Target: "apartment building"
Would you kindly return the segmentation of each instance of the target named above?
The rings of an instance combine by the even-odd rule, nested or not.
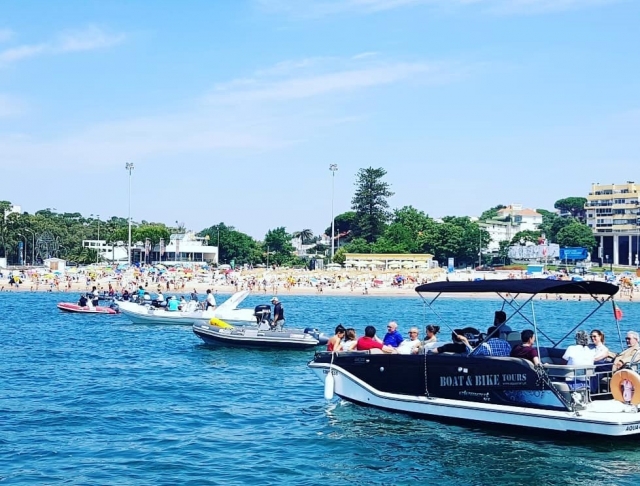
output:
[[[625,184],[607,184],[593,183],[586,202],[585,207],[587,225],[591,228],[598,243],[598,252],[593,252],[592,260],[604,264],[638,266],[638,258],[640,234],[640,185],[628,180]]]

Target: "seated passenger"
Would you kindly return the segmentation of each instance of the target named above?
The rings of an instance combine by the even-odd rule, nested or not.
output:
[[[629,331],[626,336],[627,349],[618,354],[614,360],[613,366],[612,368],[614,372],[621,368],[626,364],[631,363],[635,363],[640,360],[640,353],[639,336],[637,332],[633,331]]]
[[[501,310],[495,312],[494,317],[494,321],[493,326],[499,328],[499,335],[495,337],[498,337],[506,340],[506,336],[513,330],[506,323],[507,317],[506,313]]]
[[[578,331],[575,336],[576,344],[567,347],[562,359],[565,360],[567,365],[575,366],[590,365],[594,364],[594,357],[595,355],[594,350],[588,347],[588,334],[584,331]]]
[[[79,301],[78,300],[78,304],[80,307],[84,307],[87,306],[87,299],[85,295],[81,295]]]
[[[342,339],[345,337],[346,330],[341,323],[335,329],[335,334],[328,340],[327,345],[327,351],[335,352],[340,351]]]
[[[521,332],[521,338],[522,344],[515,345],[510,354],[511,357],[522,358],[531,361],[536,366],[540,364],[540,361],[537,350],[533,345],[535,341],[535,333],[531,330],[528,329]]]
[[[422,347],[425,353],[430,350],[434,349],[438,346],[437,333],[438,335],[441,326],[433,325],[428,325],[426,329],[426,335]]]
[[[387,330],[388,330],[383,339],[383,344],[396,348],[402,343],[403,337],[401,333],[397,329],[398,325],[395,321],[391,321],[387,326]]]
[[[168,300],[167,305],[167,310],[170,311],[178,311],[179,303],[176,297],[174,296]]]
[[[609,351],[605,343],[605,336],[603,332],[597,329],[592,331],[590,335],[592,342],[588,347],[594,351],[594,364],[601,364],[607,362],[609,355]]]
[[[378,349],[385,353],[396,353],[395,348],[383,344],[375,339],[376,335],[376,330],[374,326],[367,326],[365,329],[365,335],[359,339],[358,338],[356,349],[360,351],[365,350],[371,350]]]
[[[471,354],[475,356],[499,356],[506,357],[511,355],[511,345],[506,341],[498,337],[499,335],[498,328],[492,326],[487,329],[487,337],[486,341],[480,344]]]
[[[452,340],[453,342],[445,344],[429,351],[429,353],[438,354],[445,353],[449,353],[468,354],[471,348],[468,344],[468,339],[463,335],[459,329],[455,329],[452,333]]]
[[[401,344],[397,348],[398,354],[418,354],[422,343],[421,342],[418,337],[419,332],[417,327],[413,327],[408,331],[409,339],[403,340]]]
[[[346,328],[345,339],[341,346],[341,351],[352,351],[356,350],[357,342],[357,337],[356,332],[354,328]]]

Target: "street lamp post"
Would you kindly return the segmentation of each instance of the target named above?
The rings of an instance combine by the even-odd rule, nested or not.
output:
[[[334,254],[335,254],[334,247],[335,226],[334,211],[334,191],[335,173],[338,169],[337,164],[330,164],[330,170],[332,173],[332,188],[331,211],[331,220],[332,218],[331,227],[331,262],[333,262]]]
[[[98,245],[96,255],[96,263],[100,262],[99,261],[99,253],[101,248],[100,235],[100,215],[97,215],[98,225],[98,232],[97,230],[98,236],[97,240]]]
[[[131,174],[134,167],[134,163],[126,163],[125,167],[129,174],[129,202],[128,207],[129,205],[128,212],[128,264],[131,265]]]
[[[218,224],[217,229],[217,260],[216,264],[219,265],[220,259],[220,229]]]
[[[27,228],[24,228],[24,230],[29,232],[32,233],[32,256],[31,265],[33,266],[35,263],[35,258],[34,260],[35,252],[35,231],[31,230]]]
[[[25,254],[27,243],[27,241],[26,236],[23,235],[19,233],[17,233],[18,236],[24,238],[25,244],[19,256],[20,260],[20,264],[23,265],[25,264]]]

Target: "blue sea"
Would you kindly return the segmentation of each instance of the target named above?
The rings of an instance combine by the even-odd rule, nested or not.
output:
[[[77,294],[4,292],[0,294],[0,483],[9,485],[234,484],[350,485],[435,483],[439,485],[545,485],[636,484],[640,479],[640,439],[566,438],[537,433],[441,423],[323,398],[323,385],[306,366],[314,353],[205,347],[188,326],[133,325],[124,316],[63,314],[55,308],[58,301],[77,300]],[[389,319],[396,319],[404,333],[411,326],[439,322],[418,297],[394,298],[369,296],[282,296],[289,327],[316,327],[328,333],[340,322],[361,332],[370,323],[382,332]],[[593,306],[583,301],[537,301],[536,320],[551,338],[561,337],[590,312]],[[501,302],[447,299],[435,304],[440,316],[456,327],[472,325],[485,330]],[[582,329],[602,328],[612,349],[619,349],[617,331],[609,304]],[[622,330],[640,327],[640,303],[622,303]],[[251,295],[243,305],[252,307],[268,300],[269,295]],[[515,330],[522,327],[519,320],[509,322]],[[449,333],[445,326],[441,335],[444,340]]]

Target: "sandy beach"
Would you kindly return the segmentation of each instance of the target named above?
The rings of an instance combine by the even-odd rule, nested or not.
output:
[[[208,288],[217,294],[230,294],[247,288],[247,282],[252,280],[267,282],[266,286],[257,284],[251,292],[255,295],[262,295],[268,298],[272,296],[301,295],[368,297],[391,297],[418,298],[415,288],[420,282],[445,280],[447,274],[441,270],[415,273],[403,285],[390,285],[394,280],[395,273],[379,273],[327,271],[306,272],[282,269],[275,271],[253,270],[237,272],[230,278],[213,272],[205,278],[199,277],[188,278],[184,277],[176,278],[166,274],[161,277],[149,275],[141,277],[137,283],[129,281],[129,288],[142,284],[151,294],[155,293],[161,287],[165,296],[185,294],[189,294],[195,290],[199,295],[205,294]],[[80,294],[91,290],[94,285],[102,292],[108,292],[110,283],[116,292],[121,292],[124,283],[116,278],[110,269],[105,269],[103,275],[86,274],[82,273],[64,275],[57,278],[44,278],[36,273],[28,274],[18,286],[9,286],[6,269],[0,285],[0,292],[49,292],[65,294]],[[447,277],[452,281],[469,281],[477,278],[490,279],[505,279],[508,275],[495,272],[457,271]],[[497,295],[493,293],[458,293],[456,294],[442,294],[439,298],[474,299],[497,299]],[[636,286],[633,292],[618,293],[615,300],[629,302],[640,302],[640,289]],[[540,295],[537,299],[579,301],[579,296],[569,295],[558,296],[552,295]],[[76,300],[76,296],[69,295],[69,300]],[[311,283],[316,281],[324,282],[319,285]]]

